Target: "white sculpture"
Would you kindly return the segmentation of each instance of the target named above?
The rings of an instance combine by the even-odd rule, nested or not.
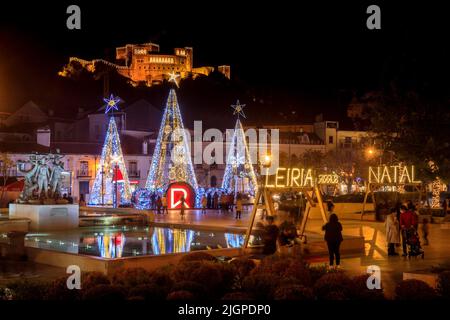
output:
[[[33,154],[35,155],[30,155],[29,161],[24,162],[32,164],[32,169],[25,171],[18,167],[18,171],[24,175],[24,188],[17,201],[21,203],[26,203],[32,200],[48,199],[49,197],[56,198],[61,197],[61,187],[62,173],[64,170],[64,165],[61,159],[63,156],[58,154],[56,155],[51,154],[41,155]],[[53,166],[49,166],[49,161]]]

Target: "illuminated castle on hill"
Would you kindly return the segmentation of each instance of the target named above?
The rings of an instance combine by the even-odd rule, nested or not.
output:
[[[198,75],[209,75],[215,68],[210,66],[193,67],[193,47],[175,48],[173,54],[161,54],[159,44],[149,43],[142,44],[128,44],[122,47],[116,48],[116,57],[117,63],[112,63],[103,59],[85,60],[74,57],[69,58],[69,64],[75,61],[79,63],[87,70],[91,72],[95,72],[97,64],[103,64],[116,69],[119,74],[129,79],[134,83],[144,83],[148,86],[155,84],[161,83],[164,79],[168,79],[168,73],[174,73],[179,74],[182,79],[191,76],[195,79]],[[217,66],[217,70],[230,80],[230,66],[227,65]],[[68,76],[67,66],[59,74],[62,76]]]

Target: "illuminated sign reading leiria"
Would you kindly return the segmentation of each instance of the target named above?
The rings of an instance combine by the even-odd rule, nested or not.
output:
[[[393,165],[395,166],[387,166],[369,167],[369,183],[399,183],[412,184],[421,183],[421,180],[415,180],[415,167],[413,166],[408,167],[406,166]]]
[[[314,182],[312,169],[297,168],[277,168],[276,173],[273,179],[269,179],[270,175],[266,175],[266,179],[265,183],[266,187],[285,188],[308,187],[314,187]]]

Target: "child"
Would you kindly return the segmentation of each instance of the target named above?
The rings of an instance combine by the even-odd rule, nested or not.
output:
[[[206,214],[207,202],[207,197],[204,195],[203,195],[201,200],[202,208],[202,214]]]
[[[429,229],[429,222],[427,218],[425,218],[423,219],[422,228],[422,234],[424,241],[424,245],[428,245],[429,243],[428,239]]]

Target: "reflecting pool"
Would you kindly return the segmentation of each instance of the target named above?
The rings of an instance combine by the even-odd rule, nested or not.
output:
[[[223,248],[237,248],[243,245],[245,236],[243,234],[175,228],[148,226],[119,226],[115,227],[96,227],[82,228],[61,232],[35,233],[28,233],[25,238],[25,245],[29,247],[93,256],[111,259],[124,257],[158,255],[189,252],[193,251]]]

